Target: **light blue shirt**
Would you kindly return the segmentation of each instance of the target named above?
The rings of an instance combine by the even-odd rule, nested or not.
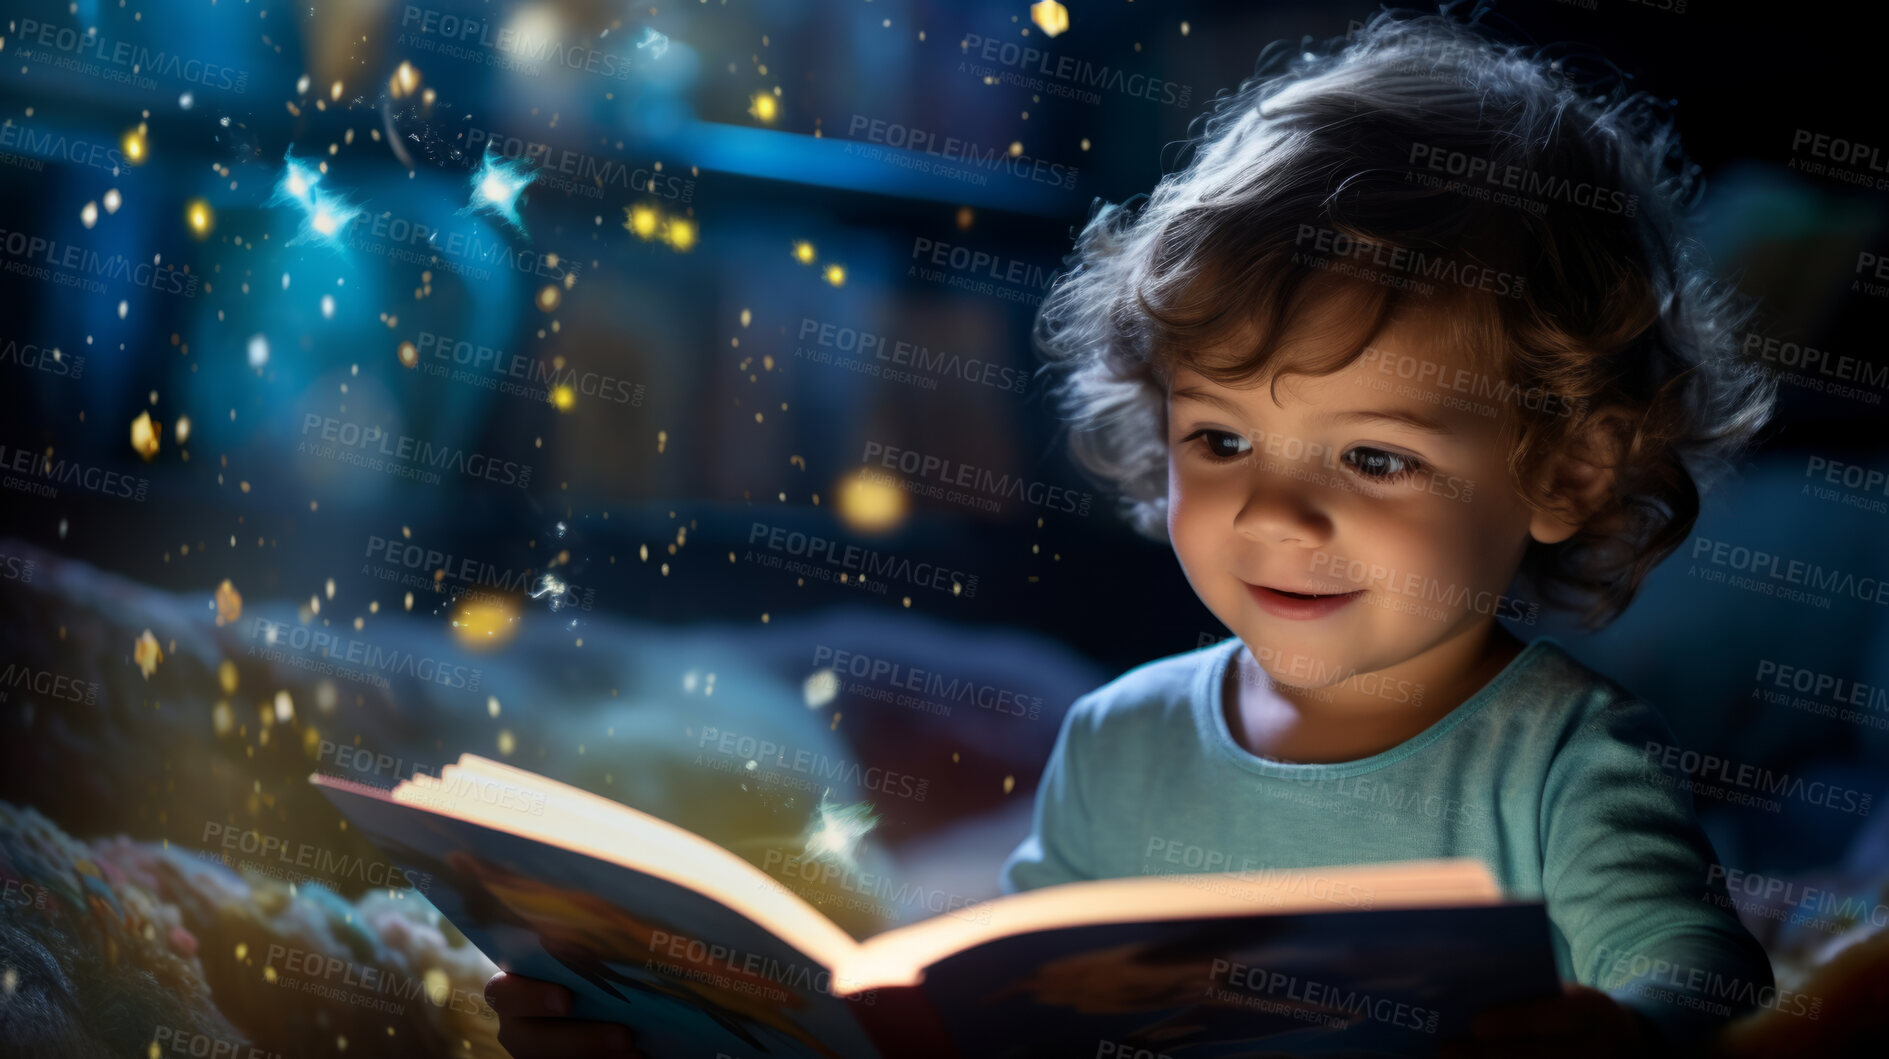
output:
[[[1442,857],[1476,857],[1487,865],[1510,897],[1545,900],[1559,976],[1607,991],[1651,1018],[1674,1043],[1695,1042],[1733,1016],[1762,1005],[1801,1015],[1804,999],[1775,991],[1768,957],[1728,907],[1709,841],[1697,825],[1684,777],[1665,773],[1648,745],[1672,746],[1670,730],[1653,710],[1574,658],[1552,637],[1537,638],[1479,691],[1419,735],[1384,752],[1342,763],[1290,764],[1260,758],[1234,742],[1223,701],[1226,670],[1242,643],[1233,636],[1215,645],[1147,662],[1075,701],[1065,717],[1036,794],[1033,832],[1007,857],[1000,876],[1005,893],[1078,880],[1173,873],[1303,868]]]

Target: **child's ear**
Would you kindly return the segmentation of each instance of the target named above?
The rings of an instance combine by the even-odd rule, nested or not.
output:
[[[1546,544],[1557,544],[1573,536],[1605,505],[1615,487],[1632,428],[1631,416],[1622,409],[1603,409],[1592,414],[1584,425],[1571,436],[1566,449],[1546,464],[1538,479],[1537,496],[1548,508],[1534,513],[1529,526],[1531,538]]]

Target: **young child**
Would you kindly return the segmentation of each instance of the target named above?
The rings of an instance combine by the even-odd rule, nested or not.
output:
[[[1561,70],[1450,16],[1383,13],[1330,53],[1290,56],[1215,105],[1189,163],[1134,207],[1104,206],[1089,219],[1070,270],[1047,297],[1035,327],[1080,463],[1122,493],[1125,513],[1143,534],[1170,542],[1192,588],[1235,636],[1213,646],[1147,663],[1077,700],[1066,716],[1037,792],[1033,831],[1001,868],[1007,893],[1075,880],[1201,870],[1292,868],[1448,856],[1479,857],[1511,895],[1545,899],[1564,995],[1488,1013],[1460,1054],[1615,1055],[1691,1048],[1773,984],[1767,956],[1728,909],[1684,786],[1649,761],[1673,739],[1657,714],[1544,636],[1524,646],[1496,618],[1533,623],[1543,601],[1581,608],[1594,626],[1623,611],[1650,570],[1689,535],[1702,490],[1766,421],[1774,392],[1762,373],[1736,362],[1734,335],[1751,310],[1707,273],[1676,217],[1695,187],[1666,125],[1645,97],[1594,99]],[[500,974],[486,990],[518,1059],[630,1043],[622,1027],[568,1021],[569,993],[554,985]]]
[[[1495,619],[1533,623],[1542,602],[1579,608],[1594,627],[1622,612],[1650,570],[1689,535],[1702,489],[1767,419],[1775,389],[1759,370],[1736,362],[1734,334],[1752,310],[1709,275],[1677,221],[1695,187],[1667,124],[1644,97],[1593,98],[1563,70],[1452,16],[1381,13],[1333,53],[1292,55],[1215,104],[1187,164],[1137,204],[1095,210],[1035,326],[1078,462],[1117,490],[1136,530],[1171,544],[1190,585],[1233,638],[1144,664],[1077,700],[1066,716],[1037,793],[1033,830],[1001,869],[1006,893],[1075,880],[1198,870],[1280,869],[1449,856],[1480,858],[1511,895],[1545,899],[1563,995],[1488,1013],[1458,1054],[1611,1055],[1693,1048],[1773,984],[1767,956],[1726,906],[1684,784],[1649,762],[1673,738],[1657,713],[1544,637],[1525,645]]]

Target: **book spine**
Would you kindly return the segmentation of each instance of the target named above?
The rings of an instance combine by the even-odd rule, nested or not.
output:
[[[935,1007],[920,987],[892,987],[877,990],[873,1005],[855,1005],[857,1022],[883,1059],[961,1059],[948,1030]]]

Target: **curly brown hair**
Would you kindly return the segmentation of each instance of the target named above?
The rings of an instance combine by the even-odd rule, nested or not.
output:
[[[1570,511],[1538,485],[1549,460],[1595,437],[1618,456],[1611,495],[1596,508],[1573,512],[1580,531],[1554,546],[1531,541],[1518,572],[1548,604],[1581,611],[1586,626],[1601,627],[1624,611],[1651,570],[1689,536],[1706,487],[1729,469],[1771,415],[1777,382],[1737,348],[1756,304],[1716,277],[1681,222],[1704,188],[1678,143],[1665,103],[1608,85],[1608,75],[1575,75],[1582,56],[1556,58],[1503,40],[1476,17],[1384,11],[1319,52],[1273,45],[1238,91],[1219,97],[1184,150],[1193,157],[1146,194],[1119,205],[1097,201],[1038,314],[1032,334],[1078,465],[1119,498],[1122,513],[1140,535],[1166,541],[1166,388],[1180,365],[1233,386],[1267,371],[1286,326],[1312,301],[1342,290],[1367,326],[1327,357],[1282,359],[1273,375],[1335,373],[1358,358],[1387,319],[1417,309],[1447,320],[1470,360],[1503,386],[1559,399],[1514,405],[1504,418],[1509,472],[1531,509]],[[1375,274],[1336,260],[1346,246],[1392,267]]]

